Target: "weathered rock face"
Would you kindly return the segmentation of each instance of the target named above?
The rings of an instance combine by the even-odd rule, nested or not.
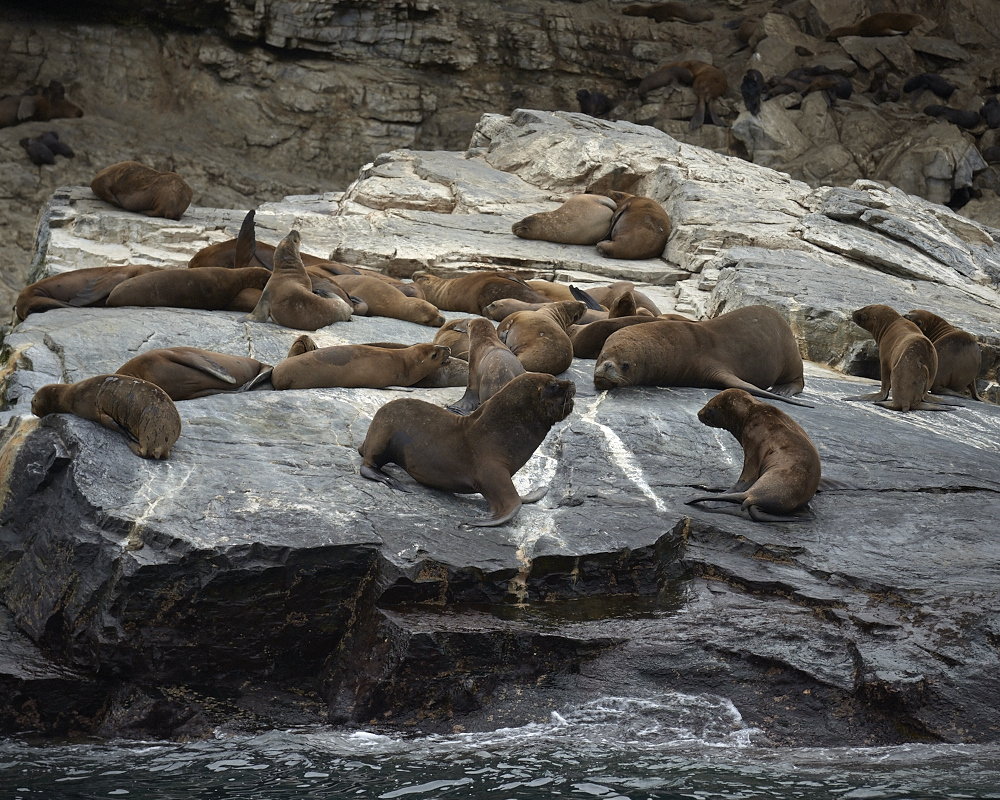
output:
[[[998,549],[987,534],[1000,488],[1000,410],[987,402],[945,412],[901,414],[839,398],[860,393],[862,380],[831,368],[869,374],[874,342],[848,319],[852,309],[873,302],[933,309],[984,341],[984,391],[997,366],[1000,234],[926,201],[864,181],[849,189],[813,189],[776,172],[681,143],[647,128],[568,114],[523,111],[483,118],[466,153],[394,151],[369,164],[344,195],[295,197],[257,209],[258,238],[273,243],[295,225],[305,250],[393,271],[501,268],[577,282],[635,277],[663,309],[702,315],[765,302],[787,316],[807,357],[806,407],[785,408],[810,434],[837,489],[816,495],[813,520],[772,526],[683,504],[700,489],[729,487],[740,472],[741,450],[733,438],[696,422],[712,390],[641,388],[596,392],[591,362],[576,360],[567,374],[578,386],[576,410],[554,429],[515,481],[521,493],[547,485],[548,496],[499,529],[471,529],[464,523],[486,513],[483,500],[428,490],[397,472],[412,491],[403,494],[360,478],[357,448],[377,407],[402,392],[391,390],[254,391],[178,403],[184,429],[167,462],[138,460],[116,434],[71,415],[32,418],[27,405],[39,385],[111,371],[141,351],[172,345],[197,346],[277,362],[298,332],[224,313],[160,309],[64,309],[31,316],[5,338],[0,584],[8,658],[0,664],[6,729],[197,737],[217,726],[289,725],[318,721],[472,730],[544,718],[563,703],[611,693],[643,697],[668,689],[724,695],[772,742],[806,744],[996,740]],[[82,188],[57,191],[39,225],[36,274],[128,261],[181,267],[198,248],[233,236],[244,212],[193,208],[179,224],[113,209]],[[516,239],[510,224],[600,181],[621,182],[664,203],[675,225],[664,259],[618,263],[593,249]],[[317,331],[319,343],[430,340],[430,328],[392,320],[361,318]],[[462,388],[406,391],[441,406],[461,397]]]

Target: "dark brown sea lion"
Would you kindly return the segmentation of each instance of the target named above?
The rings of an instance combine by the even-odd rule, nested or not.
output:
[[[345,292],[364,301],[368,308],[368,315],[372,315],[403,320],[434,327],[441,327],[446,321],[435,306],[425,300],[407,296],[393,286],[377,278],[366,275],[343,275],[333,279]]]
[[[469,357],[469,366],[467,390],[464,396],[456,403],[447,407],[451,411],[463,415],[468,415],[495,394],[514,378],[526,371],[516,355],[499,339],[494,324],[487,319],[468,319]]]
[[[238,393],[248,391],[268,378],[272,368],[252,358],[231,355],[189,347],[172,347],[150,350],[128,361],[117,370],[115,374],[131,376],[155,384],[165,391],[173,401],[187,400],[222,393]]]
[[[431,344],[418,344],[406,347],[367,345],[344,345],[313,349],[285,359],[275,366],[271,375],[271,384],[278,390],[342,387],[347,388],[384,388],[390,386],[410,386],[431,374],[448,360],[449,348]]]
[[[791,395],[799,394],[804,387],[802,360],[793,334],[786,320],[774,309],[764,306],[747,306],[705,321],[660,320],[653,324],[634,325],[613,333],[606,341],[595,368],[594,385],[601,390],[634,385],[683,386],[706,388],[740,388],[756,396],[798,405],[808,405],[791,399]]]
[[[599,92],[592,92],[586,89],[579,89],[576,94],[577,99],[581,112],[594,117],[605,118],[608,113],[614,109],[616,102],[606,95]]]
[[[641,96],[657,88],[678,82],[691,86],[694,90],[697,98],[697,106],[690,122],[690,130],[698,130],[707,118],[710,124],[722,126],[721,122],[712,114],[710,101],[725,94],[728,90],[728,83],[724,72],[708,63],[695,60],[686,60],[678,62],[672,62],[644,78],[640,83],[638,90]]]
[[[593,194],[583,194],[571,197],[555,210],[529,215],[512,226],[513,233],[521,238],[567,244],[594,245],[607,235],[616,206],[615,202],[609,197]]]
[[[519,277],[510,273],[483,271],[448,279],[440,278],[426,272],[414,272],[413,279],[422,289],[425,299],[442,311],[452,311],[484,315],[484,308],[497,299],[511,298],[533,303],[547,303],[548,297],[532,289]]]
[[[568,369],[572,362],[573,348],[567,332],[570,326],[579,320],[586,310],[584,303],[577,301],[564,301],[557,303],[551,303],[537,311],[520,311],[507,317],[497,328],[497,336],[519,360],[526,371],[559,374]]]
[[[924,108],[923,113],[929,116],[938,118],[942,118],[953,124],[965,129],[972,129],[978,126],[982,120],[978,112],[957,109],[941,105],[930,105]]]
[[[619,192],[611,192],[612,198],[616,201],[618,208],[613,217],[611,228],[605,240],[598,243],[597,248],[604,257],[627,259],[640,259],[653,258],[661,256],[669,238],[671,227],[669,217],[660,204],[650,198],[634,196]]]
[[[58,132],[53,130],[44,133],[37,137],[39,141],[45,144],[48,149],[56,155],[60,155],[69,158],[75,158],[75,153],[71,147],[60,140]]]
[[[352,306],[338,297],[324,298],[313,294],[311,281],[299,254],[300,233],[293,229],[279,244],[275,251],[273,269],[256,306],[248,316],[248,320],[263,322],[270,318],[276,323],[285,327],[303,330],[316,330],[336,322],[349,320],[352,314]],[[187,270],[196,273],[204,270]]]
[[[764,93],[766,86],[762,73],[756,69],[752,69],[747,71],[741,84],[740,90],[743,98],[745,107],[754,116],[759,115],[761,108],[762,97]]]
[[[800,425],[780,409],[756,399],[741,389],[730,388],[721,392],[709,401],[698,413],[698,420],[708,426],[728,430],[740,443],[744,452],[744,466],[738,481],[727,493],[700,496],[687,500],[687,504],[709,501],[737,502],[757,522],[798,521],[802,518],[788,515],[805,507],[820,486],[821,466],[818,451]]]
[[[434,337],[433,342],[435,344],[449,347],[452,358],[468,361],[470,348],[468,329],[469,319],[457,319],[445,323],[437,332]]]
[[[994,129],[1000,128],[1000,100],[995,95],[986,101],[980,108],[978,113],[989,128]]]
[[[193,196],[193,189],[175,172],[161,172],[134,161],[126,161],[115,164],[100,171],[91,182],[91,188],[99,198],[126,210],[150,216],[179,220],[190,204]]]
[[[832,30],[826,35],[826,41],[832,42],[844,36],[879,37],[883,36],[904,35],[927,20],[921,15],[890,12],[884,12],[871,15],[852,25],[839,27]]]
[[[81,269],[50,276],[27,286],[20,293],[15,304],[16,315],[23,321],[30,314],[61,308],[104,306],[106,299],[111,291],[122,282],[147,273],[159,271],[158,267],[147,265],[130,265]]]
[[[55,155],[51,149],[43,142],[36,138],[25,137],[20,140],[19,143],[25,151],[32,163],[38,166],[55,164]]]
[[[399,464],[418,482],[429,487],[457,493],[481,493],[490,505],[492,516],[489,520],[470,522],[475,526],[498,526],[514,518],[523,503],[535,502],[545,495],[545,490],[520,498],[511,478],[529,459],[555,423],[564,419],[572,412],[575,387],[572,381],[558,380],[547,374],[526,373],[515,378],[468,416],[458,416],[430,403],[415,399],[399,399],[384,405],[376,412],[359,452],[363,459],[360,473],[363,477],[405,490],[401,484],[381,469],[388,463]]]
[[[181,432],[181,420],[172,400],[161,388],[151,383],[128,376],[112,375],[100,375],[72,384],[51,384],[41,387],[34,395],[31,406],[33,414],[40,417],[53,413],[68,413],[97,422],[108,429],[125,434],[130,450],[143,458],[166,459]]]
[[[981,352],[978,338],[951,325],[941,317],[925,310],[919,309],[905,314],[904,318],[914,323],[933,344],[938,358],[937,371],[930,390],[933,394],[945,394],[965,397],[964,391],[969,391],[973,399],[980,400],[976,383],[981,367]]]
[[[881,374],[881,391],[865,395],[845,398],[845,400],[875,400],[878,405],[900,411],[921,410],[951,410],[946,406],[925,401],[937,372],[937,356],[933,343],[923,334],[918,326],[888,306],[876,304],[853,311],[852,318],[854,322],[872,334],[878,344]],[[891,388],[892,400],[887,400]]]
[[[659,317],[633,315],[598,321],[583,325],[575,325],[569,332],[574,357],[588,359],[597,359],[608,337],[617,331],[629,326],[659,321]]]
[[[914,93],[910,103],[915,107],[920,97],[928,90],[945,101],[959,88],[936,73],[923,73],[907,80],[903,86],[903,93]]]
[[[621,9],[624,15],[632,16],[647,17],[659,23],[670,21],[680,21],[690,23],[696,23],[713,20],[715,15],[710,10],[690,6],[677,2],[666,2],[651,5],[633,4]]]
[[[828,107],[832,106],[835,98],[849,99],[853,91],[853,85],[846,77],[835,74],[825,74],[813,79],[805,89],[804,94],[816,92],[822,93]]]
[[[145,307],[168,307],[210,310],[251,311],[255,306],[272,273],[258,267],[249,267],[242,269],[207,268],[196,270],[182,269],[162,269],[125,280],[114,287],[105,299],[108,307],[134,306]]]

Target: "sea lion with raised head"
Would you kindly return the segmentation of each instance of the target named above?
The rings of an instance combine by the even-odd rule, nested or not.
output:
[[[181,431],[181,419],[173,402],[164,390],[154,384],[128,376],[114,375],[99,375],[73,384],[50,384],[43,386],[35,392],[31,404],[32,413],[40,418],[52,413],[68,413],[97,422],[107,428],[125,435],[129,449],[142,458],[167,459]]]
[[[698,420],[707,426],[728,430],[740,443],[744,452],[744,466],[737,483],[726,493],[700,496],[687,500],[687,504],[714,501],[737,503],[757,522],[799,521],[801,517],[788,516],[794,512],[803,509],[816,492],[821,480],[821,463],[817,449],[801,426],[780,409],[756,399],[741,389],[729,388],[716,395],[698,413]]]
[[[977,381],[981,366],[981,352],[978,340],[974,335],[953,326],[941,317],[927,310],[917,309],[904,314],[904,318],[914,323],[933,344],[938,358],[938,366],[930,391],[934,394],[944,394],[965,397],[964,391],[969,391],[973,399],[982,400],[978,394]]]
[[[128,361],[117,370],[115,374],[131,376],[154,384],[164,390],[173,401],[187,400],[222,393],[240,393],[248,391],[268,379],[272,367],[249,357],[236,356],[190,347],[171,347],[150,350]]]
[[[832,30],[826,35],[826,41],[831,42],[846,36],[875,37],[904,35],[927,21],[924,17],[917,14],[912,14],[889,12],[881,12],[869,16],[852,25],[839,27]]]
[[[647,259],[661,256],[669,238],[671,228],[669,216],[660,204],[650,198],[635,196],[620,192],[610,192],[618,207],[613,217],[611,227],[605,239],[597,244],[598,251],[605,257],[627,259]]]
[[[571,197],[555,210],[529,215],[512,226],[512,232],[520,238],[567,244],[594,245],[607,235],[616,206],[615,202],[609,197],[593,194],[582,194]]]
[[[369,316],[378,316],[403,320],[434,327],[441,327],[446,321],[435,306],[425,300],[407,296],[393,286],[377,278],[366,275],[343,275],[331,279],[351,296],[360,298],[367,306]]]
[[[654,89],[677,82],[693,87],[697,100],[697,104],[690,123],[690,130],[698,130],[707,118],[710,124],[724,126],[713,114],[710,104],[711,100],[725,95],[728,90],[728,84],[724,71],[706,62],[695,60],[686,60],[678,62],[671,62],[643,79],[637,89],[642,97]]]
[[[252,311],[272,274],[265,269],[253,266],[242,269],[204,268],[199,270],[179,269],[163,269],[136,276],[120,283],[110,291],[105,302],[108,307],[135,306],[140,307],[167,307],[209,310]]]
[[[554,424],[566,418],[572,412],[575,387],[572,381],[559,380],[547,374],[526,373],[516,377],[468,416],[458,416],[430,403],[410,398],[392,401],[377,410],[359,451],[362,457],[361,475],[367,479],[381,482],[395,489],[406,490],[397,480],[382,470],[387,463],[397,463],[416,481],[426,486],[460,494],[481,493],[490,505],[492,516],[489,520],[469,522],[475,526],[498,526],[513,519],[523,503],[535,502],[544,496],[545,489],[522,498],[510,478],[527,462]]]
[[[577,322],[586,310],[584,303],[577,301],[565,301],[557,303],[551,303],[536,311],[520,311],[509,316],[497,327],[497,336],[515,355],[527,371],[557,375],[568,369],[572,362],[573,350],[568,333],[569,327]]]
[[[29,314],[43,312],[57,308],[96,307],[104,306],[109,293],[121,283],[137,276],[161,270],[153,265],[126,265],[80,269],[53,275],[26,286],[19,294],[15,304],[15,310],[19,319],[24,320]]]
[[[496,300],[511,298],[533,303],[545,303],[550,302],[546,296],[530,288],[523,279],[514,274],[490,271],[476,272],[449,279],[441,278],[424,271],[418,271],[412,276],[423,292],[426,300],[442,311],[452,311],[484,315],[484,308]]]
[[[853,311],[852,318],[855,323],[873,335],[878,345],[881,375],[881,389],[876,393],[842,398],[846,400],[872,400],[884,407],[905,412],[912,410],[950,410],[947,406],[925,401],[937,372],[938,361],[934,346],[915,323],[905,318],[889,306],[876,304]],[[888,399],[891,389],[892,399]]]
[[[802,358],[788,322],[774,309],[764,306],[747,306],[705,321],[658,320],[655,324],[634,325],[618,331],[608,337],[598,357],[594,379],[595,386],[601,390],[635,385],[682,386],[705,388],[741,388],[755,396],[800,405],[809,405],[790,398],[804,389]]]
[[[314,349],[284,359],[275,366],[271,374],[271,384],[278,390],[321,388],[385,388],[389,386],[410,386],[426,377],[446,363],[449,355],[449,348],[431,344],[422,344],[398,347],[361,344],[332,346]]]
[[[495,394],[515,377],[526,371],[516,355],[499,339],[493,323],[485,319],[470,319],[468,323],[469,355],[469,366],[467,390],[464,396],[456,403],[448,406],[448,410],[463,415],[468,415]]]
[[[161,172],[134,161],[125,161],[110,166],[100,171],[91,182],[91,189],[101,199],[126,210],[150,216],[179,220],[190,204],[193,197],[193,189],[175,172]]]

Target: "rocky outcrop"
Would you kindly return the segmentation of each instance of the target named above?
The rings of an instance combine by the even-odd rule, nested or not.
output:
[[[273,243],[295,226],[306,250],[406,276],[419,268],[440,273],[496,267],[585,285],[609,278],[635,278],[663,309],[702,316],[762,302],[783,312],[808,358],[804,407],[784,408],[811,434],[835,489],[816,495],[812,520],[772,526],[683,504],[700,489],[732,485],[742,464],[736,440],[698,424],[695,413],[714,392],[696,388],[595,391],[592,362],[576,360],[566,375],[578,384],[576,410],[555,428],[515,480],[521,492],[548,486],[547,496],[500,529],[471,529],[464,523],[486,512],[482,499],[426,490],[397,472],[412,491],[403,494],[360,478],[358,446],[376,409],[400,390],[257,391],[178,403],[184,429],[167,462],[138,460],[115,433],[66,414],[34,419],[27,406],[37,386],[104,373],[147,348],[184,344],[278,361],[298,332],[224,313],[158,309],[64,309],[31,316],[5,338],[0,589],[11,656],[0,664],[6,729],[111,735],[203,736],[213,729],[326,721],[424,730],[483,729],[543,718],[566,703],[601,695],[653,696],[667,689],[724,696],[771,742],[876,744],[915,740],[996,741],[998,553],[985,530],[1000,491],[1000,412],[993,403],[972,403],[948,413],[899,413],[839,399],[871,385],[873,340],[848,319],[852,309],[873,302],[932,309],[981,338],[986,354],[980,387],[994,398],[1000,304],[1000,233],[934,204],[864,180],[847,189],[813,189],[780,173],[682,143],[644,127],[568,114],[525,111],[483,117],[465,153],[389,152],[367,166],[345,193],[291,198],[257,208],[258,238]],[[180,223],[131,215],[75,187],[57,191],[40,222],[34,274],[130,261],[181,267],[201,246],[233,236],[244,212],[194,207]],[[673,218],[673,233],[663,258],[632,263],[600,258],[594,249],[516,239],[509,225],[592,185],[622,185],[660,200]],[[316,332],[320,343],[430,340],[429,328],[398,321],[360,317]],[[405,392],[444,405],[463,394],[455,388]]]

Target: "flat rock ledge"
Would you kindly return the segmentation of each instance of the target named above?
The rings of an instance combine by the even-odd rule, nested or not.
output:
[[[0,456],[0,729],[67,735],[195,737],[248,728],[330,723],[426,731],[486,729],[548,719],[551,712],[601,696],[653,697],[671,691],[729,697],[758,741],[804,745],[997,741],[1000,712],[1000,549],[993,532],[1000,503],[1000,410],[990,401],[943,413],[898,413],[840,398],[870,389],[875,350],[871,338],[849,321],[852,309],[874,302],[934,310],[983,342],[982,392],[995,399],[1000,345],[1000,232],[873,181],[816,190],[771,170],[680,143],[652,128],[564,113],[519,111],[509,117],[485,115],[465,153],[394,151],[377,158],[344,194],[289,198],[257,209],[258,239],[274,243],[293,226],[302,232],[303,250],[405,276],[424,268],[446,275],[470,269],[504,269],[586,285],[613,279],[633,279],[664,308],[699,317],[763,302],[788,317],[808,361],[805,398],[815,408],[784,407],[810,434],[837,489],[816,495],[813,520],[772,526],[683,504],[694,493],[735,483],[743,455],[731,435],[699,425],[695,413],[715,392],[697,389],[594,390],[591,361],[574,360],[577,407],[549,436],[515,480],[522,492],[546,485],[547,496],[500,529],[475,529],[465,523],[487,513],[483,499],[426,490],[397,470],[412,491],[401,493],[360,478],[358,446],[377,407],[400,395],[452,403],[463,389],[260,391],[178,403],[184,430],[168,462],[138,460],[117,435],[75,416],[31,417],[30,397],[39,386],[109,372],[147,349],[185,344],[278,362],[298,332],[228,313],[165,309],[66,309],[31,316],[5,335]],[[59,189],[40,216],[32,279],[63,270],[130,262],[182,267],[200,247],[234,236],[245,211],[192,208],[179,223],[113,210],[83,188]],[[675,226],[663,258],[634,262],[604,259],[593,249],[519,240],[509,232],[512,222],[590,187],[620,187],[661,201]],[[318,331],[320,344],[431,340],[434,329],[386,319],[360,318]]]

